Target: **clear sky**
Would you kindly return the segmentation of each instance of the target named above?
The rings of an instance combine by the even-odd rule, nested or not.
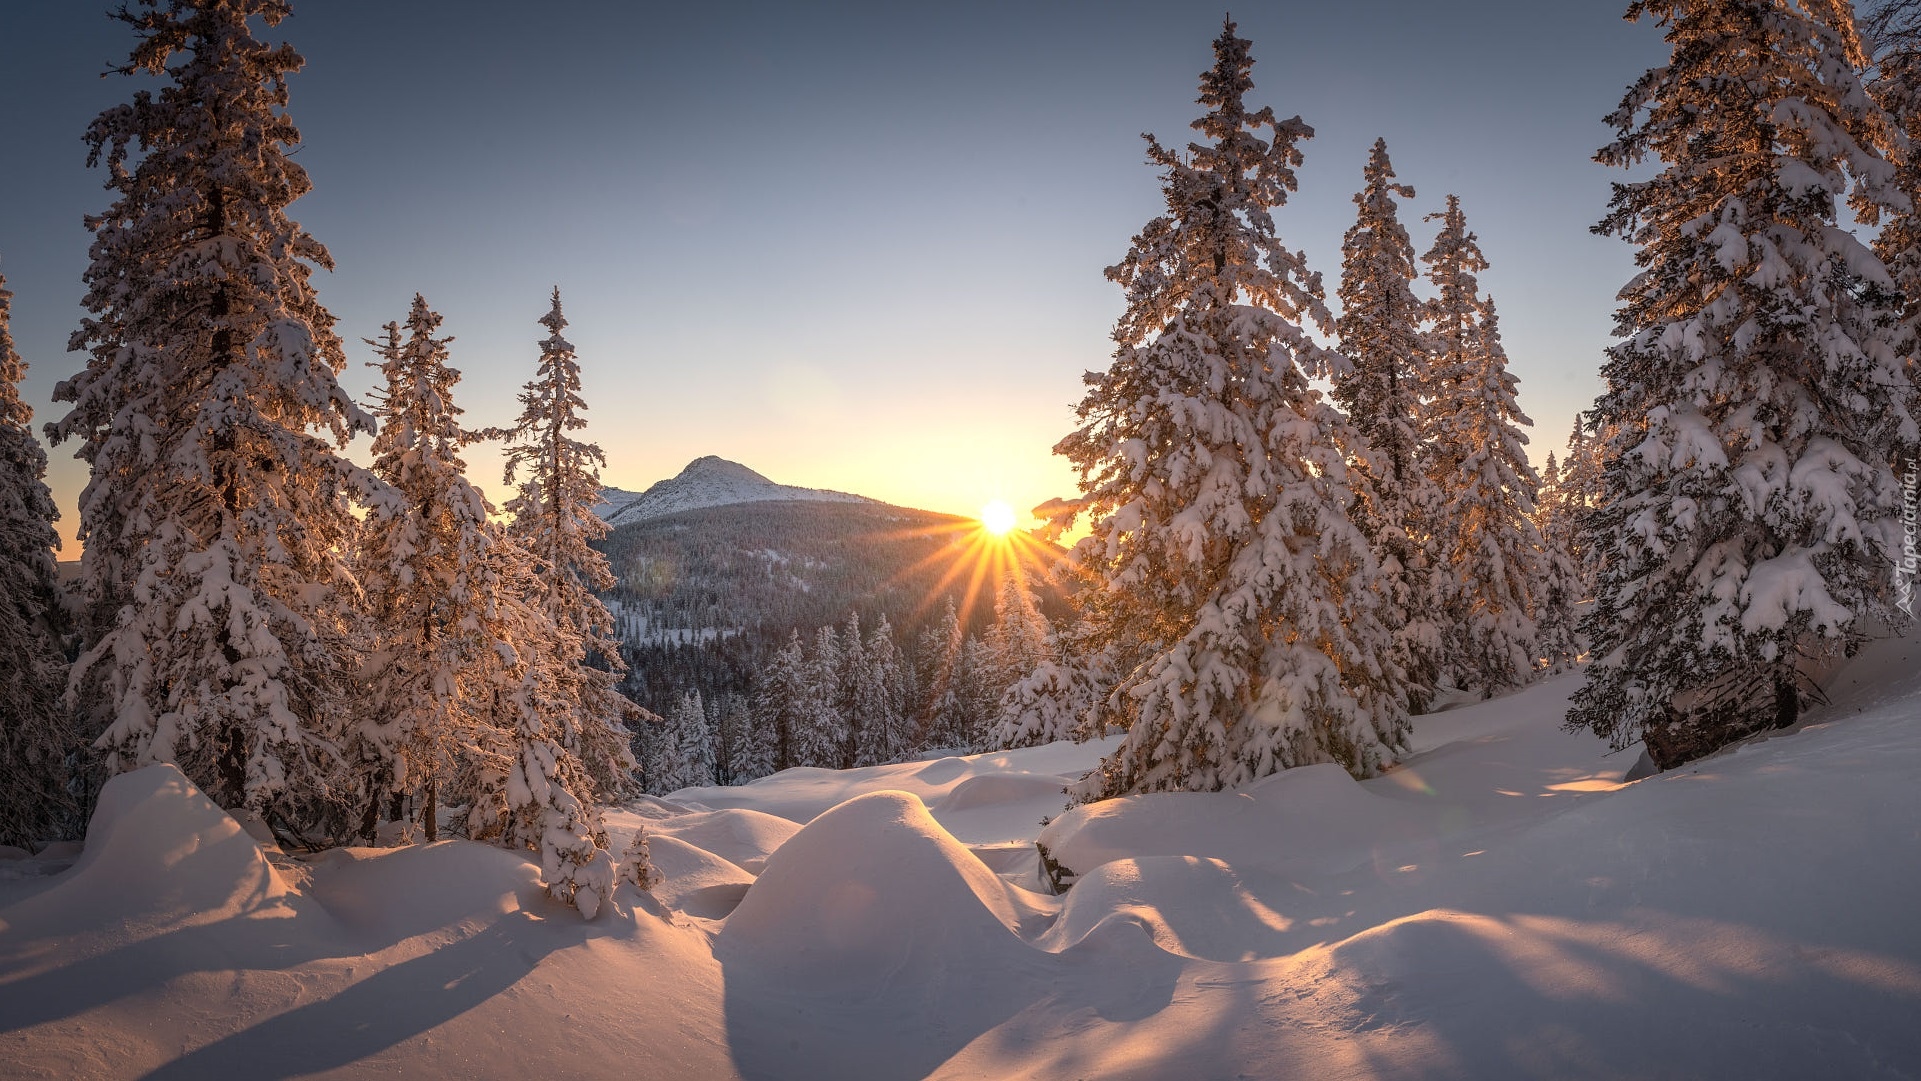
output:
[[[1050,449],[1071,428],[1083,370],[1106,367],[1121,293],[1101,275],[1162,204],[1138,134],[1184,143],[1222,12],[1219,3],[656,3],[627,0],[295,0],[295,15],[267,36],[292,41],[308,63],[292,81],[292,113],[315,190],[291,209],[339,264],[317,284],[351,346],[346,386],[363,397],[374,376],[361,344],[421,292],[445,316],[468,422],[477,427],[511,420],[516,389],[532,375],[549,288],[561,287],[609,484],[640,489],[707,453],[737,460],[781,482],[851,491],[911,506],[971,515],[993,497],[1023,508],[1076,491],[1072,472]],[[1402,216],[1423,252],[1434,234],[1420,218],[1456,192],[1493,265],[1480,281],[1495,297],[1539,462],[1595,394],[1616,291],[1633,271],[1628,245],[1588,234],[1616,178],[1589,158],[1610,135],[1601,119],[1641,70],[1665,58],[1657,27],[1622,22],[1617,0],[1273,0],[1235,13],[1256,57],[1251,101],[1313,125],[1297,197],[1276,216],[1279,233],[1334,285],[1368,146],[1384,135],[1401,179],[1419,191]],[[24,393],[42,421],[57,415],[50,389],[83,359],[64,350],[78,317],[88,239],[80,218],[107,205],[100,172],[84,169],[83,129],[98,110],[127,100],[143,80],[98,76],[133,44],[101,0],[8,0],[0,10],[0,267],[15,294],[12,331],[31,369]],[[67,538],[85,471],[68,446],[50,449]],[[475,448],[470,471],[500,501],[497,452]]]

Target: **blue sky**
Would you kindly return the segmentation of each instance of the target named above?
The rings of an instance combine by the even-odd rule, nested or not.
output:
[[[1221,7],[1186,3],[798,4],[296,0],[294,16],[266,36],[290,40],[308,61],[292,82],[292,113],[315,190],[291,209],[337,259],[318,287],[352,347],[345,385],[360,393],[372,384],[361,339],[403,313],[416,290],[444,314],[470,424],[508,421],[515,391],[532,373],[549,288],[561,286],[610,483],[641,488],[706,453],[738,460],[778,480],[964,514],[997,496],[1023,508],[1073,491],[1072,473],[1049,449],[1070,428],[1082,371],[1106,366],[1121,295],[1101,274],[1161,204],[1138,134],[1185,142]],[[1601,119],[1641,70],[1665,58],[1657,27],[1623,22],[1613,0],[1280,2],[1234,13],[1256,56],[1252,100],[1312,124],[1299,196],[1276,215],[1279,233],[1334,285],[1368,146],[1384,135],[1401,178],[1419,191],[1402,215],[1423,251],[1433,232],[1420,218],[1456,192],[1493,265],[1481,282],[1495,297],[1540,460],[1595,394],[1616,291],[1633,271],[1629,246],[1590,234],[1616,177],[1589,159],[1610,134]],[[0,15],[0,268],[15,293],[13,333],[32,370],[24,392],[43,420],[55,415],[50,388],[81,359],[64,348],[78,318],[87,239],[80,217],[108,203],[79,137],[95,112],[128,99],[141,80],[98,74],[127,55],[132,39],[94,3],[36,0]],[[83,468],[59,447],[52,478],[70,537]],[[468,456],[476,478],[499,500],[497,455],[481,447]]]

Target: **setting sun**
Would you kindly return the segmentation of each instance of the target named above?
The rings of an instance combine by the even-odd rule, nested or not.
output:
[[[980,516],[981,525],[985,531],[996,536],[1004,536],[1012,530],[1016,523],[1015,512],[1009,504],[1002,500],[994,500],[983,506]]]

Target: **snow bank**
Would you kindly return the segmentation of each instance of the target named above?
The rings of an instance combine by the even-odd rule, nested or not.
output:
[[[731,808],[688,814],[652,823],[649,836],[669,836],[715,855],[753,874],[760,873],[769,855],[793,837],[800,827],[792,821],[756,810]]]
[[[1112,921],[1137,923],[1161,949],[1184,957],[1228,961],[1245,961],[1291,951],[1286,935],[1294,921],[1256,898],[1233,869],[1222,861],[1188,856],[1165,856],[1107,862],[1079,880],[1063,898],[1059,918],[1036,943],[1052,951],[1069,950]]]
[[[729,918],[718,942],[724,957],[751,958],[755,968],[815,983],[858,984],[882,977],[891,985],[937,980],[954,965],[970,966],[1027,949],[1014,935],[1021,921],[1000,880],[935,821],[918,798],[902,792],[876,792],[847,801],[803,828],[773,854],[756,883]]]
[[[1113,860],[1185,856],[1220,860],[1238,868],[1279,868],[1316,860],[1331,870],[1368,860],[1373,845],[1384,838],[1424,836],[1433,830],[1432,819],[1422,811],[1368,792],[1336,765],[1318,765],[1284,771],[1238,791],[1217,793],[1165,793],[1103,801],[1067,812],[1041,832],[1039,839],[1056,861],[1082,876]]]
[[[81,856],[52,886],[5,910],[0,926],[11,944],[30,936],[57,934],[72,930],[110,930],[110,941],[92,945],[121,945],[175,926],[210,923],[252,911],[278,907],[288,891],[251,836],[171,765],[158,765],[116,776],[103,787]]]

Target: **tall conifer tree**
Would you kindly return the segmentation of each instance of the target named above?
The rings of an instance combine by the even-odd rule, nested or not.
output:
[[[591,545],[610,531],[593,509],[601,500],[598,469],[606,463],[600,447],[573,437],[587,423],[575,348],[561,335],[567,324],[556,287],[550,310],[539,322],[549,330],[536,374],[519,395],[523,410],[512,429],[499,433],[509,441],[504,481],[519,480],[518,495],[504,507],[512,517],[511,536],[532,559],[535,594],[530,599],[555,627],[556,692],[565,708],[554,719],[569,750],[581,757],[605,798],[617,798],[632,789],[635,763],[629,750],[628,722],[638,718],[638,708],[615,689],[625,671],[609,610],[596,594],[616,584],[605,556]]]
[[[1597,659],[1568,716],[1569,727],[1591,729],[1620,746],[1641,737],[1656,765],[1669,768],[1759,729],[1794,722],[1808,688],[1802,666],[1836,656],[1867,633],[1871,621],[1893,619],[1889,576],[1898,545],[1901,490],[1891,464],[1916,443],[1900,296],[1879,258],[1839,224],[1837,201],[1847,196],[1864,219],[1904,202],[1884,151],[1894,140],[1894,122],[1865,94],[1860,71],[1865,61],[1849,5],[1749,0],[1636,0],[1627,16],[1662,23],[1673,56],[1635,82],[1610,120],[1619,135],[1596,158],[1624,169],[1656,158],[1661,170],[1649,179],[1617,184],[1609,213],[1596,229],[1635,241],[1641,272],[1627,285],[1593,418],[1612,436],[1604,452],[1606,492],[1590,535],[1602,551],[1597,603],[1586,624]]]
[[[1368,482],[1360,489],[1366,500],[1356,520],[1369,535],[1380,563],[1379,590],[1385,603],[1380,618],[1394,630],[1403,653],[1410,708],[1424,708],[1437,680],[1443,654],[1429,541],[1440,499],[1423,468],[1420,390],[1427,385],[1428,351],[1422,327],[1427,312],[1411,288],[1419,273],[1413,244],[1399,220],[1396,198],[1414,198],[1414,188],[1397,182],[1384,139],[1377,139],[1363,174],[1363,189],[1354,196],[1358,217],[1343,239],[1343,270],[1339,292],[1343,312],[1336,323],[1341,349],[1352,365],[1335,379],[1332,393],[1374,453],[1355,456],[1355,469]]]
[[[67,791],[68,761],[80,748],[71,713],[63,701],[67,666],[56,639],[63,620],[53,552],[59,544],[52,524],[58,514],[45,481],[46,455],[30,429],[31,411],[18,392],[27,367],[15,350],[10,331],[11,295],[0,276],[0,659],[0,777],[0,844],[28,847],[63,836],[73,830],[73,804]]]
[[[1094,521],[1076,556],[1099,581],[1087,605],[1095,651],[1118,639],[1139,643],[1144,661],[1120,678],[1107,703],[1128,729],[1127,741],[1072,790],[1082,803],[1145,790],[1219,790],[1295,765],[1334,761],[1363,776],[1379,768],[1382,750],[1404,742],[1403,678],[1368,583],[1376,568],[1366,539],[1349,518],[1354,500],[1343,450],[1358,438],[1307,381],[1341,374],[1341,358],[1316,343],[1302,323],[1329,328],[1319,278],[1275,236],[1271,214],[1294,188],[1300,141],[1313,133],[1299,118],[1279,122],[1270,108],[1247,109],[1252,56],[1230,21],[1214,44],[1215,64],[1202,76],[1200,101],[1209,111],[1193,125],[1207,139],[1178,153],[1148,136],[1148,159],[1163,170],[1167,213],[1150,221],[1108,276],[1127,291],[1127,307],[1114,330],[1117,352],[1107,372],[1089,374],[1077,429],[1056,446],[1080,471],[1083,497],[1076,506]]]
[[[76,438],[93,474],[79,501],[87,648],[78,665],[83,702],[100,703],[101,746],[113,769],[171,760],[220,802],[304,817],[325,801],[358,600],[341,555],[355,525],[348,500],[365,476],[335,451],[370,421],[335,382],[345,359],[330,316],[313,294],[311,270],[333,265],[324,247],[287,217],[287,206],[311,187],[290,154],[300,138],[287,114],[287,76],[302,64],[290,46],[267,47],[251,35],[250,18],[275,26],[290,10],[285,0],[138,0],[115,13],[139,39],[121,74],[162,76],[166,83],[100,115],[88,129],[89,164],[105,164],[114,203],[86,223],[93,236],[85,318],[72,346],[90,354],[86,368],[55,390],[73,409],[48,429],[56,443]]]

